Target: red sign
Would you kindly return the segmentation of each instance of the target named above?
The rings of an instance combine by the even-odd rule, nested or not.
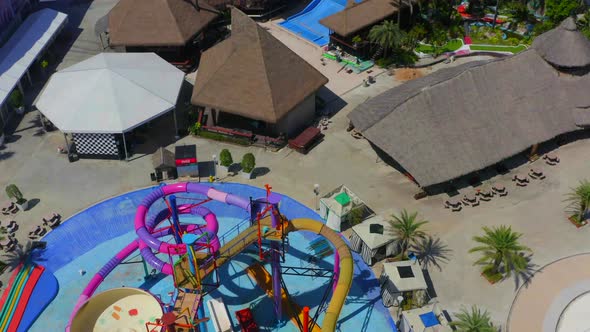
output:
[[[184,165],[193,164],[197,163],[197,159],[195,158],[185,158],[183,159],[176,159],[175,164],[176,162],[176,166],[180,166]]]

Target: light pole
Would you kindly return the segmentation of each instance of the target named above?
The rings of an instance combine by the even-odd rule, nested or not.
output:
[[[320,193],[320,185],[316,183],[315,185],[314,183],[314,187],[313,191],[315,195],[314,206],[315,210],[319,210],[318,197]]]
[[[397,296],[398,308],[397,312],[398,320],[399,321],[401,320],[402,310],[402,304],[404,300],[404,297],[400,295],[401,296]]]
[[[214,165],[214,177],[217,181],[217,156],[214,154],[212,157],[212,158]]]

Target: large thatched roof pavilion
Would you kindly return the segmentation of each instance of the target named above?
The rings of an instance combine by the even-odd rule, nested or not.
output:
[[[231,115],[264,123],[269,132],[284,133],[290,136],[305,127],[315,117],[315,92],[329,81],[326,77],[238,9],[232,8],[231,37],[203,53],[192,96],[192,104],[207,108],[207,125],[221,125],[220,117]]]
[[[560,135],[577,131],[590,126],[590,95],[587,90],[590,85],[590,41],[577,32],[573,19],[568,19],[558,27],[539,37],[532,48],[516,55],[498,60],[473,62],[436,72],[425,77],[414,80],[392,89],[358,106],[348,117],[356,128],[361,131],[368,140],[392,158],[423,187],[431,187],[483,169],[516,155],[532,146],[552,139]]]

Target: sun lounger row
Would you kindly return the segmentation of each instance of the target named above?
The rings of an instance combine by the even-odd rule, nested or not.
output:
[[[479,205],[481,201],[490,201],[492,197],[497,195],[501,197],[507,195],[508,193],[506,189],[503,185],[496,184],[491,187],[491,189],[478,189],[473,193],[466,194],[460,199],[456,198],[447,200],[444,203],[444,207],[450,209],[454,212],[461,211],[463,206],[469,206],[474,207]]]
[[[541,170],[537,169],[531,169],[528,173],[528,178],[527,176],[523,176],[519,174],[515,174],[512,179],[512,181],[516,183],[517,186],[523,187],[527,186],[530,182],[529,177],[536,180],[541,180],[546,178],[546,177]]]

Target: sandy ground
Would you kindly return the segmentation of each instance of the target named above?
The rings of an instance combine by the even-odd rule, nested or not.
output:
[[[313,208],[315,201],[313,186],[319,183],[321,192],[327,192],[342,184],[347,185],[378,213],[386,217],[404,208],[410,211],[418,211],[422,217],[430,221],[426,230],[447,245],[451,252],[441,270],[434,268],[428,269],[438,300],[451,314],[464,306],[477,305],[489,310],[495,323],[504,326],[515,293],[522,280],[509,279],[490,286],[479,274],[479,269],[472,265],[478,256],[466,253],[474,244],[472,237],[481,233],[481,226],[511,225],[515,231],[524,233],[522,242],[533,249],[532,264],[542,266],[559,258],[586,251],[588,242],[588,227],[577,229],[565,219],[563,198],[565,194],[582,179],[589,177],[590,145],[589,140],[579,141],[561,147],[556,150],[562,162],[554,167],[545,166],[541,160],[534,163],[543,168],[547,176],[545,180],[531,183],[527,188],[516,188],[509,179],[512,174],[494,177],[492,181],[504,183],[509,191],[508,197],[495,198],[490,202],[455,213],[443,208],[444,195],[433,196],[417,201],[411,196],[419,190],[407,178],[381,161],[366,140],[353,138],[345,129],[348,124],[346,115],[359,104],[400,83],[394,76],[378,75],[375,83],[368,87],[359,86],[364,78],[360,75],[356,84],[347,73],[342,80],[331,79],[333,91],[341,91],[340,99],[327,106],[339,111],[332,117],[323,141],[307,155],[301,155],[289,149],[273,152],[251,147],[245,148],[188,136],[176,142],[169,140],[162,144],[172,149],[175,144],[198,144],[200,160],[206,161],[227,147],[238,161],[245,152],[252,152],[256,156],[258,175],[254,180],[244,180],[240,176],[223,178],[224,181],[246,182],[259,187],[269,182],[275,191],[284,193]],[[18,185],[27,199],[35,200],[33,209],[9,217],[1,217],[2,221],[13,219],[23,226],[16,236],[22,241],[26,240],[24,231],[41,222],[41,217],[52,211],[58,212],[67,217],[103,199],[134,189],[151,185],[149,174],[152,170],[150,154],[135,154],[130,161],[81,160],[70,164],[64,155],[57,154],[56,148],[63,144],[63,137],[59,132],[43,133],[35,120],[36,114],[27,113],[0,153],[0,188],[12,182]],[[95,0],[77,25],[84,32],[63,61],[74,63],[99,52],[96,39],[91,45],[90,31],[96,19],[108,10],[115,0]],[[478,59],[465,57],[450,64],[440,64],[423,70],[425,75],[435,70]],[[311,63],[319,61],[319,55],[303,43],[299,43],[302,53],[310,52],[307,57]],[[271,22],[270,32],[282,37],[287,33],[274,27]],[[512,173],[525,171],[530,165],[524,165]],[[333,73],[336,68],[328,65],[325,70]],[[0,278],[4,282],[8,275],[4,274]],[[473,189],[467,188],[462,193]]]

